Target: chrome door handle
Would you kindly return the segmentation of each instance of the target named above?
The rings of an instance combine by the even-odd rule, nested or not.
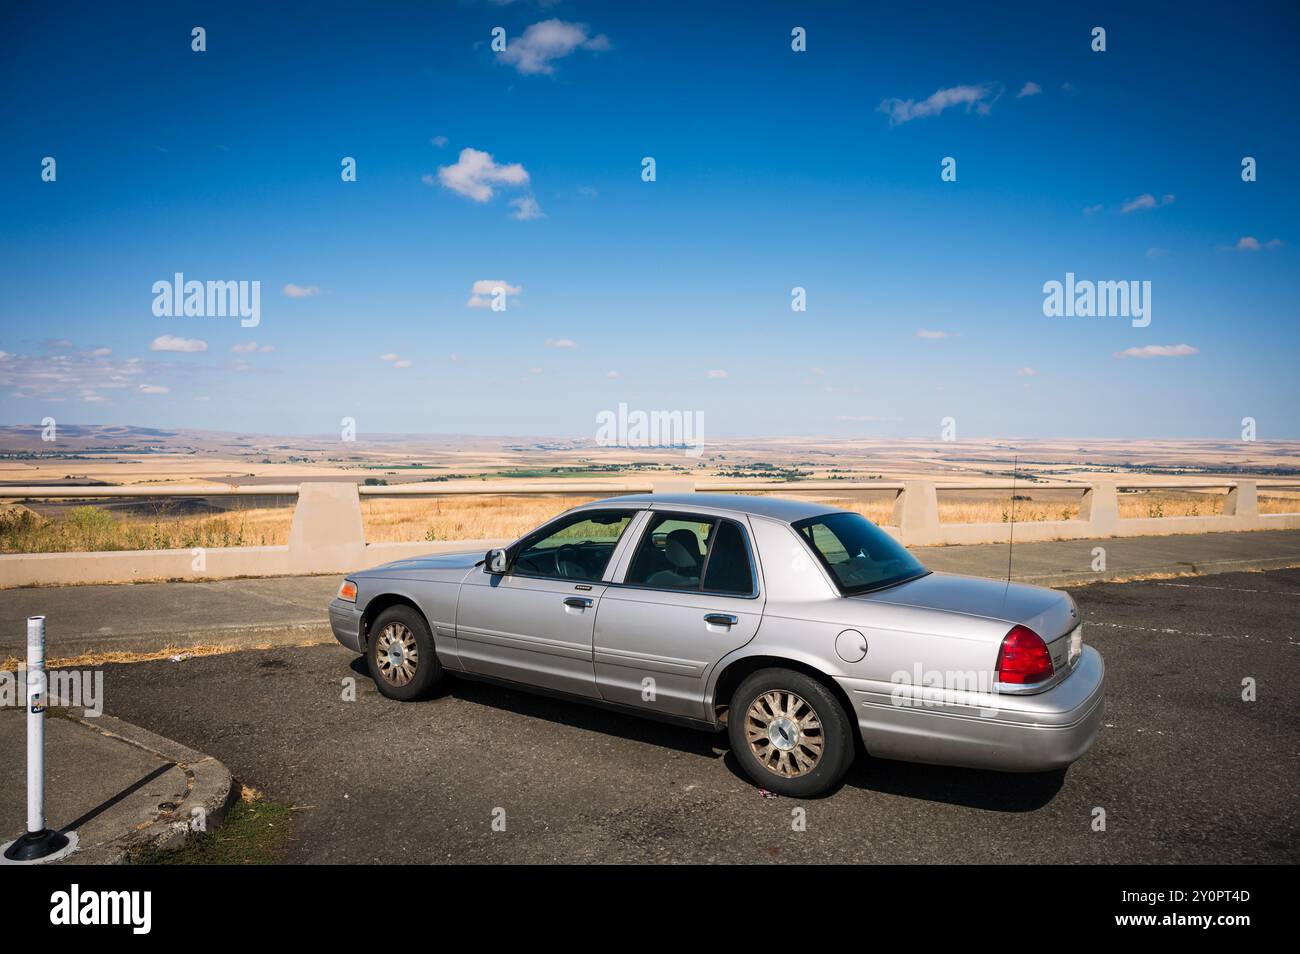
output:
[[[578,608],[588,608],[593,605],[593,600],[589,598],[577,597],[568,597],[563,600],[565,607]]]
[[[730,614],[714,613],[704,615],[704,620],[708,625],[733,626],[738,623],[738,617]]]

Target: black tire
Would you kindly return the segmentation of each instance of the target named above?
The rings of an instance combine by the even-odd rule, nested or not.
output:
[[[443,671],[435,652],[432,635],[422,614],[410,606],[399,604],[384,610],[371,625],[366,654],[369,671],[379,692],[389,698],[400,701],[413,701],[426,695],[443,680]],[[385,650],[385,645],[396,642],[402,645],[401,664],[396,666],[397,657]],[[415,653],[411,655],[412,641]]]
[[[728,731],[732,752],[749,777],[760,787],[781,795],[802,798],[815,797],[828,791],[840,781],[853,762],[856,752],[852,724],[838,698],[821,682],[801,672],[779,668],[758,670],[746,678],[733,694],[729,704]],[[769,742],[754,740],[760,752],[756,753],[749,740],[750,709],[758,699],[772,693],[791,693],[807,706],[797,708],[794,713],[802,721],[812,709],[821,730],[790,736],[783,725],[770,729],[780,716],[767,722]],[[800,774],[782,774],[765,763],[769,759],[800,770]],[[769,697],[760,708],[768,713],[774,711]],[[785,752],[776,745],[783,740],[794,747]],[[820,737],[821,749],[814,760],[815,742]],[[800,768],[799,759],[812,761],[811,766]],[[754,721],[753,728],[758,732],[761,723]]]

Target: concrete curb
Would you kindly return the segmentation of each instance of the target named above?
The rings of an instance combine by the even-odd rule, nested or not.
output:
[[[186,775],[187,791],[181,802],[169,811],[161,812],[148,826],[130,831],[116,839],[70,857],[66,864],[125,864],[129,851],[146,846],[166,850],[181,848],[196,830],[211,831],[223,823],[236,797],[233,778],[228,768],[219,760],[115,717],[103,715],[93,719],[68,715],[69,720],[109,737],[142,749],[179,768]]]

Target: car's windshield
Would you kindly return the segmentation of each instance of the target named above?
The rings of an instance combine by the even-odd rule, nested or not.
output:
[[[889,586],[927,574],[928,570],[899,543],[860,514],[852,513],[833,513],[796,522],[792,525],[810,545],[837,582],[842,592],[847,594],[864,592]]]

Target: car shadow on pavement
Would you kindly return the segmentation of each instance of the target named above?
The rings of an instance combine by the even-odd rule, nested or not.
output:
[[[562,699],[464,679],[452,679],[444,693],[466,702],[488,706],[529,717],[543,719],[563,725],[672,749],[680,752],[716,759],[720,756],[717,748],[726,748],[725,736],[590,705],[574,700]]]
[[[710,733],[634,715],[568,698],[561,698],[451,675],[426,702],[438,703],[449,698],[476,705],[483,705],[522,716],[662,747],[715,760],[726,747],[725,735]],[[371,679],[364,657],[357,657],[350,666],[361,678]]]
[[[822,797],[830,798],[847,788],[1005,813],[1033,812],[1049,804],[1063,785],[1066,770],[1044,773],[1016,774],[900,762],[869,757],[859,746],[856,761],[842,782]],[[448,698],[492,708],[530,718],[653,745],[722,762],[732,774],[747,785],[755,786],[730,750],[726,732],[710,733],[576,701],[453,676],[427,701],[435,704]],[[360,676],[370,679],[364,657],[357,657],[350,666]]]
[[[1052,800],[1061,787],[1065,772],[1030,774],[1014,774],[908,763],[869,757],[859,748],[854,764],[841,782],[819,798],[833,798],[845,789],[853,789],[972,808],[1002,812],[1028,812],[1040,809]],[[750,785],[754,784],[730,750],[725,753],[724,763],[734,776]]]
[[[1063,786],[1066,770],[1038,773],[1005,773],[981,770],[910,763],[870,757],[859,751],[858,757],[845,779],[845,785],[873,792],[1004,813],[1034,812],[1049,804]]]

